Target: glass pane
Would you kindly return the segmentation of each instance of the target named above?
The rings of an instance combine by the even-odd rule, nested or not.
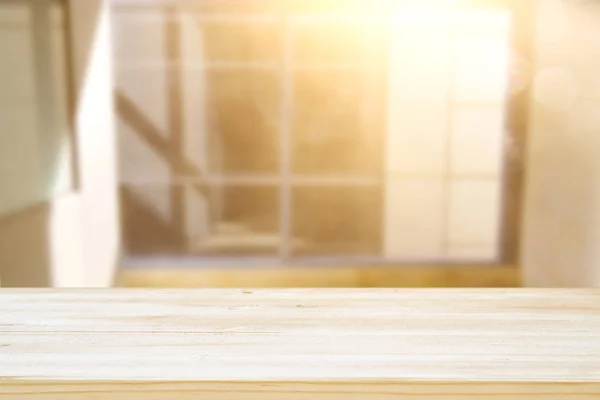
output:
[[[190,3],[191,7],[206,14],[219,14],[219,15],[231,13],[246,15],[262,13],[292,13],[290,12],[303,13],[326,12],[330,13],[339,12],[357,12],[374,11],[369,2],[362,1],[334,0],[227,0],[199,0]]]
[[[374,78],[371,74],[355,70],[309,70],[296,72],[294,78],[294,113],[292,121],[292,168],[295,173],[318,174],[346,173],[359,174],[377,174],[382,168],[382,140],[384,128],[384,92],[379,78]]]
[[[509,72],[510,38],[508,30],[501,30],[493,34],[461,34],[456,36],[456,61],[454,81],[454,86],[456,101],[477,103],[494,102],[504,104],[507,95]]]
[[[257,173],[276,172],[279,167],[279,108],[280,88],[277,73],[241,69],[234,71],[212,71],[207,74],[209,127],[210,137],[211,172],[219,174],[226,173]]]
[[[274,0],[221,0],[217,1],[195,1],[190,6],[193,10],[207,15],[216,14],[220,15],[229,14],[233,14],[250,15],[260,13],[266,13],[278,11],[278,7],[280,4],[284,4],[288,1]]]
[[[126,65],[156,65],[165,62],[164,58],[167,41],[165,34],[167,23],[164,9],[159,7],[141,7],[137,8],[126,9],[119,8],[114,10],[111,17],[113,39],[112,44],[115,63],[119,66]]]
[[[275,62],[280,60],[282,51],[280,25],[277,20],[269,21],[220,21],[202,20],[200,16],[196,16],[198,20],[196,28],[199,34],[203,36],[201,44],[204,48],[204,56],[207,62],[237,62],[241,63],[258,62]],[[195,18],[192,14],[189,19]],[[244,68],[244,63],[239,65]]]
[[[295,255],[310,256],[379,255],[381,250],[381,187],[327,187],[307,186],[293,188],[293,198],[292,237],[300,244],[294,251]]]
[[[244,255],[274,255],[278,254],[282,238],[279,232],[279,189],[274,186],[263,186],[259,187],[251,186],[212,186],[209,193],[211,214],[211,221],[208,231],[194,239],[190,245],[190,251],[196,254],[229,256]],[[192,220],[193,224],[202,222]]]
[[[458,106],[453,110],[451,144],[451,163],[450,168],[452,174],[487,174],[500,179],[502,167],[504,148],[504,136],[505,132],[504,125],[505,113],[502,105],[496,106],[492,105],[487,107],[462,107]]]
[[[71,147],[69,131],[66,68],[64,10],[61,2],[48,0],[24,1],[0,2],[0,126],[0,184],[2,191],[0,198],[0,216],[50,199],[71,189],[72,184]]]
[[[276,187],[228,186],[192,184],[181,184],[177,185],[123,185],[121,191],[124,240],[126,254],[136,256],[161,255],[213,255],[230,256],[264,254],[273,255],[278,253],[281,239],[279,232],[279,192]]]
[[[385,59],[386,49],[386,31],[380,20],[371,21],[358,19],[353,22],[342,22],[319,15],[310,17],[297,17],[292,19],[293,23],[292,34],[293,62],[297,65],[326,64],[335,64],[370,65],[374,67],[381,67],[381,62]]]
[[[457,257],[467,255],[469,251],[476,252],[479,259],[493,260],[497,257],[498,245],[499,241],[501,200],[502,193],[501,188],[502,183],[497,179],[476,181],[461,180],[454,180],[450,186],[449,211],[449,221],[448,238],[450,257]]]
[[[122,212],[123,242],[125,253],[129,255],[160,255],[179,254],[184,250],[185,245],[182,227],[177,225],[176,217],[179,211],[172,196],[173,186],[167,185],[121,185],[121,206]]]
[[[429,179],[416,177],[402,179],[388,179],[385,186],[385,211],[383,225],[384,232],[385,256],[393,259],[416,260],[437,260],[445,257],[444,250],[446,224],[445,211],[448,203],[446,196],[446,182],[441,179]]]

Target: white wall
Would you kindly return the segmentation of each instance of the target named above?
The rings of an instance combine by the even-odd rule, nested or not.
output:
[[[600,285],[600,12],[600,3],[593,1],[539,0],[535,46],[535,90],[530,117],[531,121],[528,148],[523,248],[524,283],[529,286],[587,287]]]
[[[75,122],[77,137],[81,199],[83,247],[83,284],[88,287],[99,286],[108,286],[112,283],[120,256],[120,231],[117,195],[117,149],[114,108],[110,11],[109,0],[69,0],[68,5],[71,18],[71,39],[76,96]]]

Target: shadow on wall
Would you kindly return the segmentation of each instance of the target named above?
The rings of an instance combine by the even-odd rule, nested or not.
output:
[[[0,276],[2,287],[45,287],[52,286],[52,261],[50,253],[50,239],[49,234],[50,230],[49,217],[51,213],[51,206],[43,205],[10,216],[0,220],[0,272]]]

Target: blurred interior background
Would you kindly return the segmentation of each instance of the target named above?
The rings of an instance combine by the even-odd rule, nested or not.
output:
[[[597,286],[600,282],[600,74],[600,3],[589,0],[278,0],[0,0],[0,278],[5,286],[312,287],[448,287]]]

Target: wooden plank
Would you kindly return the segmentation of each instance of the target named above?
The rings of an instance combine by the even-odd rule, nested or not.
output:
[[[507,400],[600,399],[600,290],[549,290],[501,289],[474,290],[310,289],[282,290],[5,290],[0,291],[0,399],[49,400],[109,399],[140,400],[242,399],[347,400],[369,399],[436,400],[478,399]]]
[[[157,267],[122,268],[117,279],[119,286],[128,287],[163,288],[211,288],[266,287],[271,288],[358,287],[451,288],[456,287],[497,288],[520,287],[520,273],[518,268],[509,266],[380,266],[375,265],[343,266],[324,265],[305,267],[276,266],[264,267],[246,267],[234,266],[187,268],[178,268],[172,265],[162,264]]]

